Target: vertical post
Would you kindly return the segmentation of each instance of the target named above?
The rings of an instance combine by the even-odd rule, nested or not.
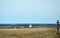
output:
[[[27,28],[27,25],[25,25],[25,28]]]
[[[57,20],[57,33],[59,33],[59,20]]]

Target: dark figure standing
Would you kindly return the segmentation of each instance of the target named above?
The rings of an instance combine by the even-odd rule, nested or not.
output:
[[[59,20],[57,20],[57,35],[59,32]]]

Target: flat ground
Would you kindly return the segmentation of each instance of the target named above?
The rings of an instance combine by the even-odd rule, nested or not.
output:
[[[60,35],[57,35],[56,32],[56,28],[22,28],[18,29],[0,29],[0,38],[60,38]]]

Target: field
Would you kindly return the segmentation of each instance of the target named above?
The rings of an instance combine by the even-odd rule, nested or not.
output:
[[[56,32],[56,28],[22,28],[18,29],[0,29],[0,38],[60,38],[60,34],[57,35]]]

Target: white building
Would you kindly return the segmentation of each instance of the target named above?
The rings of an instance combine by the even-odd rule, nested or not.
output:
[[[32,25],[30,23],[29,28],[32,28]]]

